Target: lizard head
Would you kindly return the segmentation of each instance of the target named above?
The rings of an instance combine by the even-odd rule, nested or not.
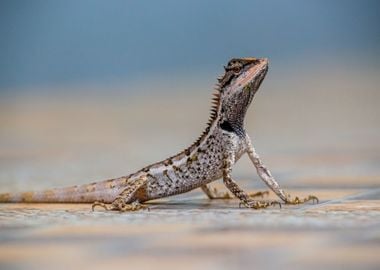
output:
[[[225,68],[225,75],[219,79],[220,86],[221,102],[220,104],[221,108],[219,122],[220,127],[228,131],[234,131],[238,133],[243,132],[243,123],[246,112],[254,96],[261,84],[268,70],[268,59],[248,58],[235,58],[230,60]]]

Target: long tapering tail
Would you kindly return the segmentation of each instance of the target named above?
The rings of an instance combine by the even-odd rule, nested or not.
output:
[[[112,179],[94,183],[74,186],[61,188],[57,188],[40,191],[34,191],[11,193],[6,193],[0,194],[0,203],[91,203],[97,201],[103,201],[107,203],[111,202],[119,195],[123,188],[125,188],[127,177],[119,177],[121,178]]]

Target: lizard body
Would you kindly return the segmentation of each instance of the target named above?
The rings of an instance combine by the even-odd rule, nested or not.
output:
[[[246,58],[236,58],[229,61],[225,69],[224,75],[220,77],[214,95],[210,118],[206,129],[195,143],[178,154],[162,161],[148,166],[130,175],[113,179],[84,185],[34,192],[12,193],[0,194],[0,202],[53,202],[94,203],[93,207],[99,205],[107,209],[124,211],[141,209],[143,202],[186,192],[201,187],[209,198],[228,198],[229,196],[219,196],[208,188],[207,184],[223,177],[224,184],[241,202],[244,206],[254,208],[263,208],[275,204],[280,204],[276,201],[259,201],[255,200],[242,190],[231,177],[232,167],[243,154],[247,153],[262,180],[274,191],[283,202],[294,204],[301,203],[311,200],[318,200],[314,195],[301,200],[297,197],[291,199],[279,186],[269,171],[263,164],[252,145],[251,141],[244,128],[244,120],[246,112],[255,94],[262,82],[268,70],[268,59]]]

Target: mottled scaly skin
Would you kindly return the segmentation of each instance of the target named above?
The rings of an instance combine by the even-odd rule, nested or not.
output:
[[[266,59],[247,58],[231,59],[225,68],[225,74],[220,77],[214,95],[210,118],[206,129],[195,143],[180,153],[165,160],[148,166],[128,176],[85,185],[50,190],[39,192],[27,192],[15,194],[0,194],[0,202],[91,202],[111,210],[136,210],[141,208],[140,203],[150,200],[186,192],[201,187],[205,191],[209,198],[214,198],[212,192],[207,188],[207,184],[218,179],[222,178],[226,187],[247,207],[258,208],[266,207],[278,203],[265,201],[254,201],[241,189],[231,177],[232,167],[243,154],[248,154],[260,177],[285,203],[300,203],[317,198],[312,196],[302,200],[297,198],[291,199],[284,193],[268,170],[262,163],[255,151],[249,137],[244,128],[244,120],[246,112],[268,69],[268,63]]]
[[[147,195],[149,199],[159,198],[186,192],[221,178],[223,174],[222,170],[223,166],[224,149],[230,146],[238,158],[244,153],[244,146],[239,139],[237,135],[231,134],[220,129],[215,129],[212,133],[205,138],[197,148],[177,160],[176,158],[170,159],[172,165],[153,167],[149,168],[147,187]]]

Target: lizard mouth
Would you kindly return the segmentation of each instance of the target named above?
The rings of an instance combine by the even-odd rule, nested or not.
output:
[[[246,77],[244,81],[242,81],[242,85],[244,85],[249,82],[251,82],[264,75],[265,75],[268,69],[268,59],[264,58],[260,59],[257,59],[257,62],[253,65],[248,68],[245,72],[246,72]]]
[[[264,58],[260,59],[254,58],[252,60],[252,64],[247,66],[240,76],[236,78],[236,82],[235,80],[234,85],[238,88],[242,87],[243,88],[248,86],[250,89],[256,91],[261,82],[264,78],[267,72],[268,68],[268,59]]]

